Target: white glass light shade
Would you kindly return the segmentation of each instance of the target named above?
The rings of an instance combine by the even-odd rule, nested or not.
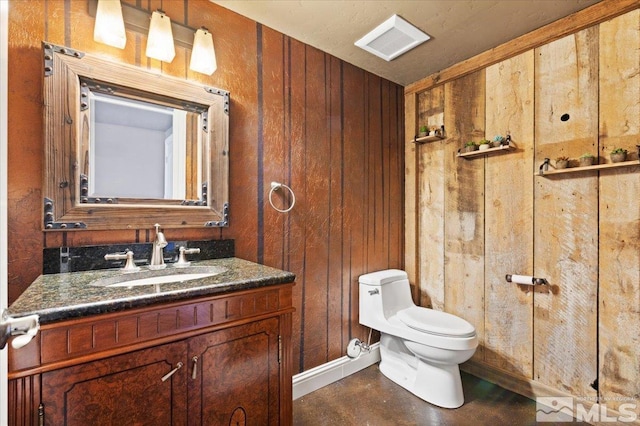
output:
[[[175,56],[175,50],[173,41],[173,37],[170,18],[160,11],[154,11],[151,18],[148,37],[147,41],[146,56],[166,62],[171,62]]]
[[[217,70],[217,65],[212,35],[206,28],[200,28],[195,33],[192,53],[190,63],[190,69],[197,72],[209,75],[211,75]]]
[[[120,0],[98,0],[94,30],[94,41],[122,49],[124,49],[126,42],[126,36]]]

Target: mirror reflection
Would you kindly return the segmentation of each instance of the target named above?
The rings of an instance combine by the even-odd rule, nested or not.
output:
[[[202,186],[201,162],[190,165],[192,158],[201,158],[202,141],[196,129],[201,125],[200,113],[101,93],[92,90],[89,95],[90,125],[91,129],[88,158],[88,196],[95,198],[122,198],[187,199],[199,198],[197,188]],[[195,173],[187,178],[187,172],[194,168]]]

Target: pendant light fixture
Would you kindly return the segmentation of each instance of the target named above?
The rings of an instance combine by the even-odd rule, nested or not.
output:
[[[121,4],[119,0],[99,0],[97,5],[95,26],[94,27],[94,41],[122,49],[126,46],[126,36]]]
[[[175,56],[175,50],[172,31],[170,18],[161,10],[157,10],[152,13],[147,42],[146,56],[166,62],[171,62]]]
[[[215,52],[212,35],[206,27],[202,27],[195,32],[190,64],[190,69],[197,72],[208,75],[212,75],[216,71],[217,67]]]

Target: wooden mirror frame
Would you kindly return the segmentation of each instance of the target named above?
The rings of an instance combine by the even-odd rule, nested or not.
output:
[[[160,223],[163,228],[214,227],[228,226],[229,112],[229,92],[149,71],[129,65],[112,62],[71,49],[43,42],[44,66],[44,133],[45,143],[43,227],[45,231],[82,229],[99,230],[152,228],[155,223]],[[125,91],[129,90],[133,93],[170,99],[187,104],[197,104],[205,107],[202,122],[203,152],[202,166],[207,180],[202,186],[202,205],[186,205],[166,200],[142,199],[128,199],[124,202],[110,198],[81,202],[83,187],[81,167],[90,132],[88,115],[85,111],[87,102],[86,88],[82,88],[81,79],[98,81]]]

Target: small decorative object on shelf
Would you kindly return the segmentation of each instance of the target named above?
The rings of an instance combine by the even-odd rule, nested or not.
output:
[[[428,135],[428,131],[427,126],[420,126],[419,130],[418,137],[425,137]]]
[[[479,150],[483,150],[482,151],[489,149],[490,147],[491,142],[490,141],[486,139],[482,139],[479,143]]]
[[[595,161],[595,159],[594,155],[589,153],[586,153],[581,156],[580,155],[579,161],[580,167],[584,167],[593,165]]]
[[[610,156],[612,163],[617,163],[625,161],[627,156],[628,152],[626,149],[620,148],[615,148],[615,149],[611,151]]]
[[[505,138],[504,137],[500,135],[496,135],[493,139],[491,143],[491,147],[493,148],[501,146],[505,140]]]
[[[465,143],[464,147],[461,150],[462,153],[472,152],[478,150],[479,148],[477,144],[473,141],[468,141],[470,142]]]
[[[555,159],[555,168],[558,169],[564,169],[568,167],[569,162],[569,158],[565,156],[560,156]]]

